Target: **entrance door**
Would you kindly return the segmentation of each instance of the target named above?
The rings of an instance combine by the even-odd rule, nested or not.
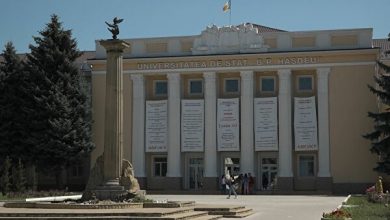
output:
[[[189,188],[192,189],[197,190],[202,188],[203,186],[203,159],[201,158],[190,158],[189,161]]]
[[[274,185],[276,180],[278,167],[276,158],[262,158],[261,169],[261,189],[264,190],[271,190]]]
[[[236,177],[237,176],[240,174],[240,158],[236,158],[226,157],[224,160],[225,174],[229,174]]]

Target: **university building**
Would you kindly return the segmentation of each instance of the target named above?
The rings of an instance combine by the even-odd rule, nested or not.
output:
[[[374,76],[378,70],[376,62],[380,57],[380,48],[373,46],[372,28],[289,32],[249,23],[240,25],[221,27],[209,26],[198,35],[134,39],[124,39],[132,46],[123,53],[124,141],[123,157],[133,162],[136,176],[145,190],[192,190],[201,192],[218,190],[220,176],[228,172],[234,175],[249,173],[255,178],[255,190],[276,190],[280,192],[308,191],[339,192],[363,192],[366,186],[374,182],[377,175],[372,169],[377,161],[376,155],[370,153],[370,142],[361,136],[373,129],[373,120],[367,117],[367,111],[378,111],[377,98],[367,89],[367,84],[374,85]],[[96,55],[87,61],[92,65],[91,83],[93,116],[93,136],[96,147],[91,156],[91,166],[103,152],[105,97],[106,55],[104,48],[96,40]]]

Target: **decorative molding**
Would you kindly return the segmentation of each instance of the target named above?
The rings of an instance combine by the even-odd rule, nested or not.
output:
[[[234,53],[243,53],[260,52],[264,52],[268,51],[268,46],[264,45],[264,41],[263,37],[258,33],[258,29],[251,24],[242,24],[238,26],[230,26],[218,27],[215,25],[209,26],[203,31],[199,37],[194,40],[192,51],[193,55],[213,54]]]

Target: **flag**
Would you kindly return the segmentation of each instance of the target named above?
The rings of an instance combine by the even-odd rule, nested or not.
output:
[[[226,2],[223,7],[223,12],[225,12],[231,9],[231,0],[230,0]]]

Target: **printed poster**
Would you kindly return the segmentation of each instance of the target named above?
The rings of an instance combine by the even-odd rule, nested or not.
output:
[[[239,142],[239,131],[240,133],[239,126],[240,126],[239,121],[239,98],[235,98],[231,99],[218,99],[217,108],[217,141],[218,151],[240,151]]]
[[[146,141],[145,139],[146,152],[167,152],[168,127],[168,123],[167,100],[159,100],[157,101],[146,101],[146,120],[145,127]],[[133,129],[137,129],[135,126]]]
[[[315,97],[310,97],[300,98],[294,97],[294,124],[295,146],[295,150],[297,151],[318,150],[317,131],[317,121],[316,110]]]
[[[277,105],[277,97],[270,97],[268,98],[254,98],[254,113],[255,121],[254,125],[255,133],[255,151],[278,151],[278,123],[277,114],[278,110]]]
[[[203,152],[204,148],[204,100],[182,100],[181,103],[181,152]]]

